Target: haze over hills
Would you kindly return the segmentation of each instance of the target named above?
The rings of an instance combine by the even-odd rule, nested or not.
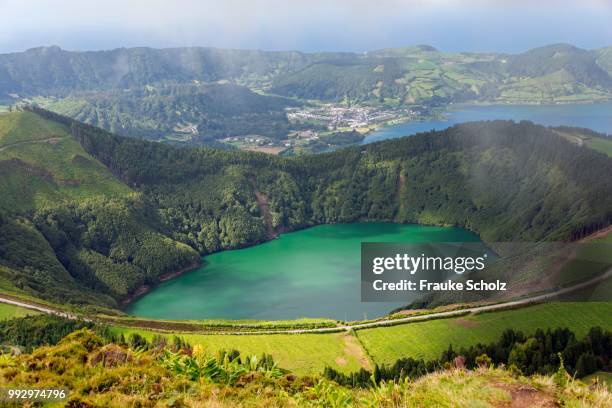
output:
[[[595,102],[612,98],[612,53],[610,49],[584,50],[564,43],[534,49],[518,55],[487,53],[444,53],[430,46],[418,46],[380,50],[364,53],[305,53],[294,51],[278,52],[205,48],[179,48],[167,49],[135,48],[88,52],[73,52],[54,47],[41,47],[18,53],[0,55],[0,103],[11,104],[26,99],[52,110],[123,135],[157,140],[186,138],[195,143],[203,143],[224,137],[255,134],[281,139],[289,130],[300,130],[300,125],[288,123],[283,109],[312,101],[389,107],[440,106],[459,102],[525,103]]]
[[[162,144],[119,137],[44,110],[0,114],[0,285],[7,291],[63,303],[86,304],[114,308],[141,285],[157,282],[162,275],[196,264],[201,254],[256,244],[283,232],[325,223],[373,220],[460,226],[476,231],[485,241],[576,239],[612,223],[611,181],[600,175],[612,173],[612,158],[571,142],[552,130],[526,122],[517,123],[501,121],[458,125],[447,130],[338,151],[334,153],[298,158],[281,158],[261,153],[173,147]]]
[[[0,2],[0,406],[135,407],[393,407],[404,406],[485,407],[612,407],[612,108],[612,0],[382,0],[255,0],[93,1]]]

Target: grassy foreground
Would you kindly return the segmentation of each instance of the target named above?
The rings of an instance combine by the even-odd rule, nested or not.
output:
[[[499,368],[483,368],[473,371],[455,368],[433,373],[412,381],[406,380],[395,383],[385,383],[365,389],[349,389],[317,377],[299,377],[272,366],[227,359],[217,360],[195,346],[189,354],[174,353],[158,349],[146,351],[136,351],[114,344],[106,344],[91,331],[84,329],[68,335],[58,345],[38,348],[31,354],[17,356],[3,355],[0,361],[0,387],[61,388],[68,391],[68,407],[130,407],[176,406],[201,407],[282,406],[349,407],[353,406],[376,407],[489,407],[512,406],[553,406],[557,403],[567,406],[598,407],[610,406],[612,398],[605,387],[589,388],[580,382],[569,379],[566,373],[554,378],[545,376],[521,377]]]
[[[612,392],[612,373],[601,371],[599,371],[590,375],[589,375],[582,379],[582,381],[588,384],[595,382],[599,383],[603,386],[607,387],[608,391]]]

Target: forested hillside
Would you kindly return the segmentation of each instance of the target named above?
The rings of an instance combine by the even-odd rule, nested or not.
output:
[[[105,90],[111,88],[123,89],[144,86],[162,81],[177,82],[189,82],[195,80],[206,82],[234,79],[248,85],[251,79],[263,80],[279,72],[297,69],[308,63],[312,59],[304,54],[296,52],[273,52],[192,47],[167,49],[139,48],[123,48],[107,51],[76,52],[63,50],[56,46],[34,48],[24,52],[0,55],[1,78],[0,93],[13,92],[25,95],[66,95],[74,91]]]
[[[2,120],[26,117],[29,124],[39,120],[51,129],[62,129],[81,152],[62,151],[60,144],[22,143],[0,152],[0,166],[7,175],[40,167],[51,174],[46,184],[32,184],[34,200],[20,202],[22,193],[11,184],[2,186],[3,219],[0,246],[0,262],[6,286],[48,299],[100,304],[113,307],[142,283],[155,283],[162,274],[195,264],[198,254],[251,245],[271,238],[274,234],[318,224],[370,220],[462,226],[477,232],[485,241],[524,240],[572,240],[609,225],[612,220],[612,180],[601,175],[612,174],[612,158],[570,142],[549,129],[526,122],[518,123],[502,121],[458,125],[446,130],[341,150],[333,153],[297,158],[283,158],[259,153],[183,148],[121,137],[46,111],[34,109],[30,111],[3,115]],[[75,194],[58,199],[51,193],[62,188],[45,158],[52,153],[68,172],[85,158],[98,166],[115,188],[102,191],[85,191],[78,177],[71,184]],[[34,146],[41,149],[41,156],[31,156],[23,166],[8,153]],[[60,285],[65,291],[94,292],[106,298],[80,298],[55,290]],[[45,140],[47,130],[36,137]],[[14,133],[7,132],[0,141]]]
[[[200,85],[194,84],[164,84],[133,89],[78,93],[64,99],[48,101],[47,109],[59,111],[82,122],[95,124],[117,134],[146,139],[165,140],[166,136],[174,134],[176,141],[188,140],[193,144],[204,144],[226,136],[255,134],[276,138],[284,138],[291,128],[284,110],[287,107],[298,106],[297,102],[284,98],[257,94],[242,86],[227,84]]]
[[[274,230],[284,230],[322,223],[349,222],[365,219],[463,226],[473,230],[489,241],[512,240],[574,239],[610,224],[612,182],[599,176],[612,170],[612,160],[603,154],[574,145],[546,128],[527,122],[494,121],[458,125],[440,132],[431,132],[310,157],[289,159],[249,152],[226,152],[202,149],[184,150],[117,137],[91,128],[79,126],[75,135],[88,152],[106,164],[116,175],[150,199],[161,210],[163,222],[186,239],[204,243],[199,238],[211,230],[225,236],[222,226],[244,224],[245,239],[233,243],[238,246],[248,243],[247,236],[263,236],[263,221],[255,200],[254,189],[258,190],[267,198]]]
[[[474,101],[507,102],[515,103],[588,101],[609,99],[612,85],[608,52],[583,50],[566,44],[557,44],[531,50],[518,55],[498,54],[477,54],[471,53],[447,54],[426,46],[382,50],[348,58],[317,61],[298,71],[282,73],[272,84],[272,93],[325,100],[340,100],[346,96],[355,101],[400,104],[420,103],[443,104],[451,102]]]
[[[530,103],[593,102],[612,99],[612,79],[609,49],[585,50],[566,44],[555,44],[515,55],[494,53],[446,53],[429,46],[420,46],[381,50],[364,53],[315,53],[230,50],[197,47],[166,49],[136,48],[89,52],[73,52],[54,47],[41,47],[18,53],[0,55],[0,105],[34,101],[46,108],[124,136],[187,142],[200,145],[222,137],[256,134],[273,137],[286,136],[291,129],[283,108],[295,105],[293,98],[323,102],[343,102],[390,107],[441,106],[458,102]]]
[[[194,250],[159,233],[155,223],[144,214],[141,196],[114,177],[104,165],[84,151],[65,124],[46,120],[31,112],[19,112],[0,116],[0,285],[11,292],[39,297],[59,303],[94,304],[117,307],[117,300],[124,298],[141,284],[154,281],[161,275],[197,263],[199,258]]]

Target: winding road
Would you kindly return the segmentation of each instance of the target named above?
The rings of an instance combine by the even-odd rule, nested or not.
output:
[[[54,144],[66,138],[66,136],[62,137],[58,137],[56,136],[54,137],[53,137],[42,139],[25,140],[7,144],[0,146],[0,152],[1,152],[9,148],[21,145],[37,143],[50,143]]]

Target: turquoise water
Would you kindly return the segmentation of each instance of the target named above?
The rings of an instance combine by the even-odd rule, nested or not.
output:
[[[518,121],[527,120],[547,126],[556,126],[563,125],[588,128],[599,132],[612,134],[612,103],[603,103],[601,104],[574,104],[552,105],[502,105],[480,106],[460,106],[454,108],[445,114],[445,120],[433,120],[409,122],[382,128],[366,136],[362,143],[364,144],[391,138],[395,138],[432,130],[441,130],[458,123],[476,121],[501,119]]]
[[[270,242],[244,249],[220,252],[204,258],[204,265],[199,269],[161,284],[148,294],[131,304],[127,311],[134,315],[153,318],[182,319],[226,318],[231,319],[290,319],[302,317],[328,317],[343,320],[353,320],[378,317],[405,303],[361,303],[360,260],[360,242],[478,242],[479,238],[474,234],[463,229],[386,223],[356,223],[346,224],[323,225],[296,232],[285,234]]]

